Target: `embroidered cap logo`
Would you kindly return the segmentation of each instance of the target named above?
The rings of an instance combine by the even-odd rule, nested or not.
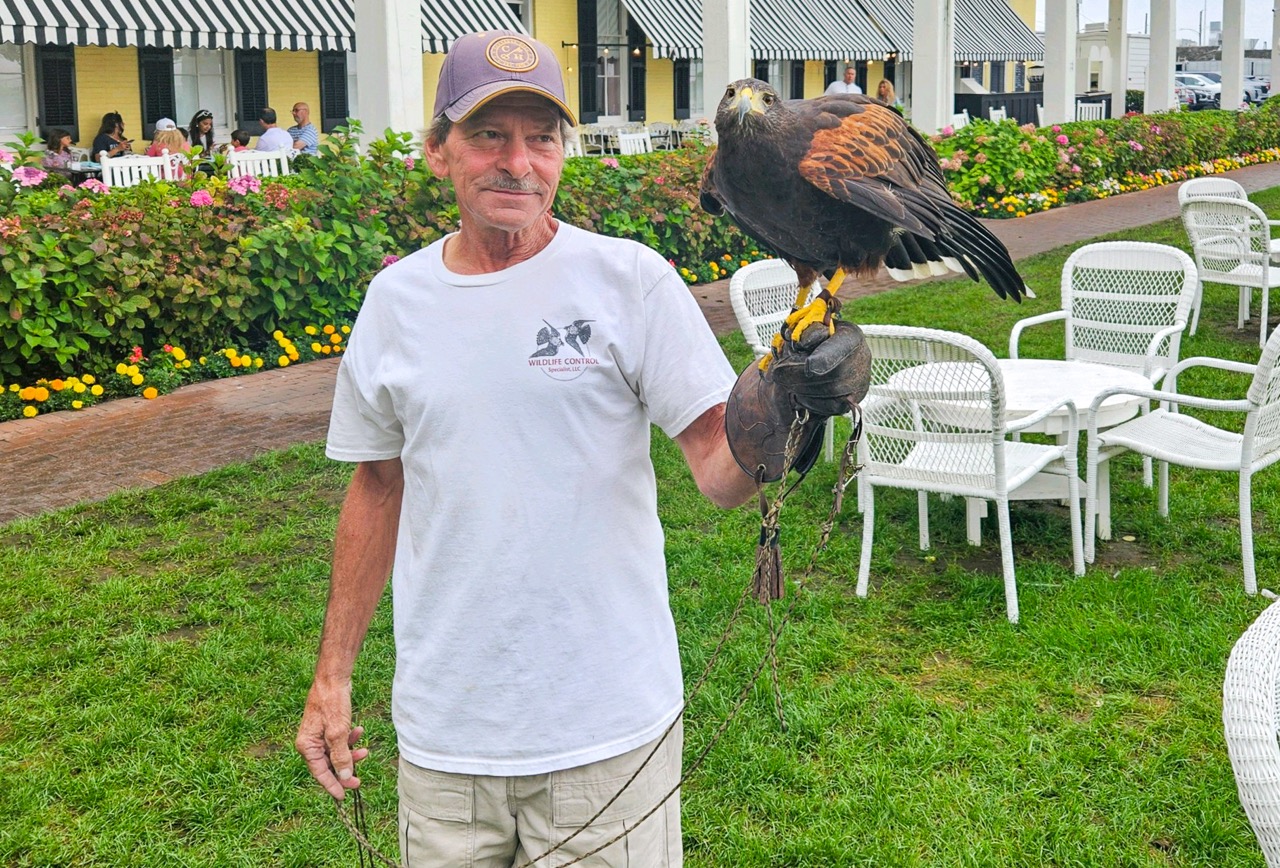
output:
[[[486,56],[490,64],[496,68],[508,72],[521,73],[530,71],[537,67],[539,60],[537,52],[532,45],[519,37],[508,35],[503,35],[493,40],[486,49]]]

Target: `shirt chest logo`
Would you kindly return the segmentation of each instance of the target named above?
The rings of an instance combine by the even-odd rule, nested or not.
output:
[[[537,330],[535,337],[536,349],[528,358],[529,367],[538,369],[551,378],[564,381],[576,379],[588,369],[600,364],[590,346],[592,335],[591,323],[595,320],[579,319],[558,327],[543,319],[543,326]]]

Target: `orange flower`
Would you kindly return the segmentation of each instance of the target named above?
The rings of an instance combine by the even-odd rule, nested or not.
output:
[[[143,390],[142,396],[148,400],[155,399],[158,395],[158,390],[154,387],[149,386]]]

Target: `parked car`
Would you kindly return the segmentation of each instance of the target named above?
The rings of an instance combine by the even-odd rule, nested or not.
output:
[[[1259,103],[1264,100],[1269,89],[1269,82],[1265,83],[1262,79],[1251,77],[1245,77],[1244,81],[1243,102],[1249,104]],[[1203,72],[1194,73],[1213,82],[1221,88],[1221,74],[1217,72]]]
[[[1196,103],[1189,107],[1195,110],[1219,107],[1219,100],[1221,85],[1199,74],[1193,73],[1175,73],[1175,82],[1192,90],[1196,97]]]
[[[1189,109],[1194,108],[1197,100],[1196,95],[1190,88],[1179,84],[1175,84],[1174,89],[1175,97],[1180,107]]]

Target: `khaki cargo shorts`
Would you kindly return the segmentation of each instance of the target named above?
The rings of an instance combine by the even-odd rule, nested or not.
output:
[[[421,768],[401,759],[399,766],[399,821],[401,860],[410,868],[513,868],[568,838],[615,795],[653,748],[655,742],[614,758],[549,774],[509,777],[448,774]],[[677,783],[681,774],[682,722],[677,723],[645,768],[604,814],[550,857],[537,863],[538,868],[561,865],[626,832],[626,836],[579,863],[582,868],[678,868],[683,864],[678,793],[645,820],[640,821]]]

